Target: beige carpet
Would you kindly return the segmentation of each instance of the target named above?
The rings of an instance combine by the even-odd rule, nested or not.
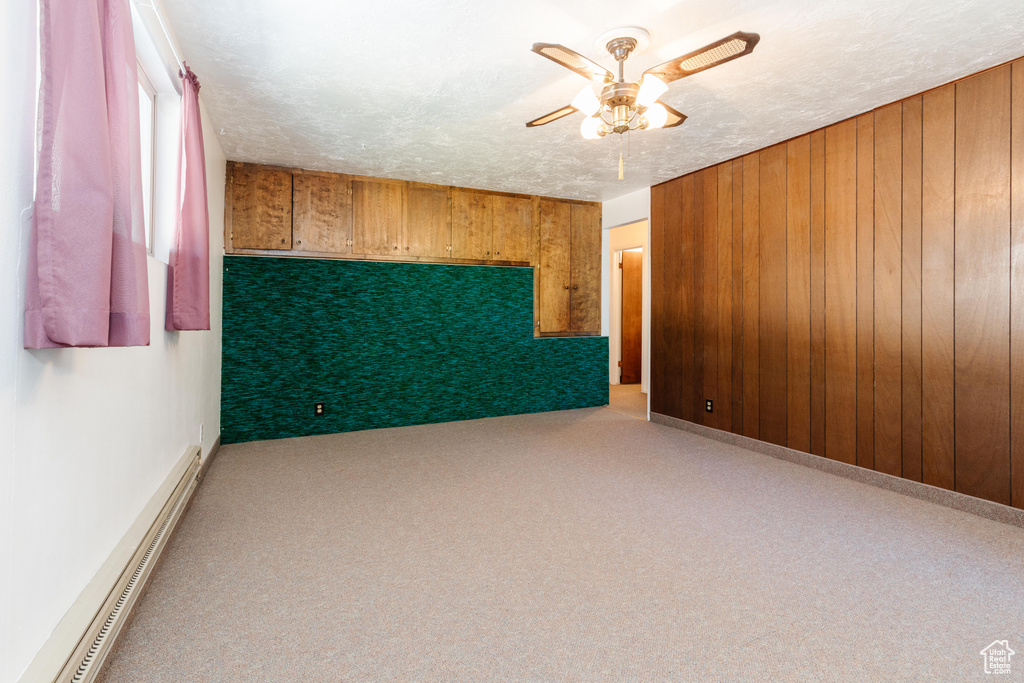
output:
[[[736,448],[602,408],[237,445],[222,448],[108,662],[107,681],[811,681],[986,681],[980,650],[1005,638],[1018,654],[1009,681],[1024,677],[1024,530]]]
[[[609,385],[609,404],[611,408],[646,420],[648,415],[648,399],[646,393],[641,393],[641,384],[621,384],[617,385]]]

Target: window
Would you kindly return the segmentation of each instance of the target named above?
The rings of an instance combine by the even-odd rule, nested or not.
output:
[[[142,188],[146,246],[148,253],[153,254],[153,202],[152,198],[155,174],[154,170],[156,133],[156,91],[141,65],[138,66],[141,149]]]

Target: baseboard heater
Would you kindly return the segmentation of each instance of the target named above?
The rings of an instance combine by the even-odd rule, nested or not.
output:
[[[201,465],[200,448],[194,445],[188,449],[140,519],[143,523],[162,498],[164,503],[142,539],[134,545],[139,534],[130,531],[121,545],[132,544],[128,549],[117,548],[107,563],[66,616],[21,681],[50,681],[54,683],[89,683],[95,678],[162,551],[198,483]],[[96,605],[105,588],[108,592],[97,610]],[[123,555],[133,550],[125,565]],[[168,497],[165,491],[173,485],[173,489]],[[116,576],[116,582],[111,586],[110,579]],[[59,673],[53,674],[59,665]],[[180,478],[174,479],[180,471]]]

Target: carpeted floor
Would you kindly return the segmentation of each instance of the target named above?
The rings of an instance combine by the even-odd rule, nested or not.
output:
[[[609,385],[609,407],[619,411],[646,420],[648,416],[648,401],[647,394],[641,392],[641,384],[621,384],[617,385]]]
[[[181,681],[962,681],[985,680],[981,650],[998,638],[1020,653],[1007,680],[1024,677],[1024,530],[921,501],[601,408],[223,446],[107,664],[106,682]]]

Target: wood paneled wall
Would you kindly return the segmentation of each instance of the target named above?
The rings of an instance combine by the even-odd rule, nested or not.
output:
[[[1024,507],[1024,60],[1017,61],[652,188],[652,411],[1005,504]]]

